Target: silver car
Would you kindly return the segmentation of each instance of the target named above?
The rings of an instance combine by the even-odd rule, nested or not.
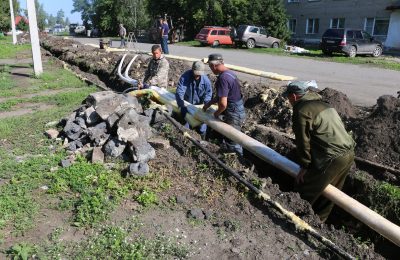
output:
[[[263,47],[267,47],[278,48],[280,45],[281,40],[273,37],[269,35],[264,27],[249,25],[239,25],[237,32],[234,38],[235,44],[238,46],[245,44],[247,48],[251,49],[257,46]]]

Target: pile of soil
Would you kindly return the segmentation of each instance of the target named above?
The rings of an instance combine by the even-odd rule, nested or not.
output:
[[[390,96],[385,95],[380,97],[377,101],[377,104],[371,114],[357,123],[354,129],[357,144],[356,151],[357,155],[363,158],[391,166],[400,169],[400,99]]]
[[[356,117],[356,111],[348,97],[343,93],[333,89],[329,88],[325,88],[325,89],[319,92],[325,102],[326,102],[336,109],[338,113],[341,117],[346,119],[348,118],[352,118]]]

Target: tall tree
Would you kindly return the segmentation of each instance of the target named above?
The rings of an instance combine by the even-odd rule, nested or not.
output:
[[[70,22],[69,17],[66,17],[65,21],[65,25],[68,26],[70,25]]]
[[[45,12],[43,4],[40,4],[38,0],[35,0],[36,11],[38,27],[40,30],[44,30],[44,29],[47,25],[47,21],[48,14]]]
[[[56,23],[56,19],[57,21],[56,17],[51,14],[47,16],[47,26],[50,27],[54,27]]]
[[[56,23],[59,24],[64,25],[65,21],[64,22],[65,15],[64,11],[61,9],[57,12],[56,19]]]
[[[1,0],[0,3],[0,31],[6,31],[10,30],[11,26],[10,9],[9,1],[3,0]],[[20,4],[18,0],[13,0],[13,5],[14,15],[15,17],[19,15],[20,13]]]
[[[84,24],[87,28],[89,25],[90,24],[92,24],[93,17],[95,16],[94,9],[95,6],[97,2],[97,0],[73,0],[73,5],[74,9],[70,12],[72,13],[79,12],[81,13],[81,18],[83,22],[83,26]]]
[[[91,28],[91,27],[100,29],[103,33],[116,34],[118,30],[118,24],[121,23],[125,24],[128,31],[131,31],[135,29],[141,29],[148,28],[149,18],[147,11],[147,4],[148,0],[73,0],[73,4],[74,8],[71,12],[80,12],[83,23],[86,27]]]
[[[159,0],[157,1],[149,1],[148,8],[149,13],[153,16],[160,15],[166,13],[171,16],[175,20],[183,18],[186,30],[186,35],[190,38],[194,36],[204,25],[235,26],[242,24],[255,24],[265,26],[273,36],[286,39],[289,35],[286,25],[287,21],[286,12],[282,0],[191,0]]]

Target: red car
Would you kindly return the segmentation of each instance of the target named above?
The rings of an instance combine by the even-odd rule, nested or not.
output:
[[[199,41],[202,45],[210,45],[214,46],[223,45],[232,45],[233,43],[230,34],[230,28],[225,27],[209,26],[204,26],[206,27],[202,28],[200,32],[196,35],[195,40]]]

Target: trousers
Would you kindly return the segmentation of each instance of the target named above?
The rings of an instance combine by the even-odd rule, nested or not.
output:
[[[351,167],[354,161],[354,151],[351,150],[346,153],[333,159],[325,166],[323,171],[317,170],[313,167],[308,170],[304,176],[304,182],[295,187],[295,191],[299,192],[301,197],[311,203],[314,211],[324,223],[333,209],[334,203],[320,195],[329,183],[339,189],[342,189],[346,178]]]
[[[228,102],[227,108],[224,112],[224,122],[230,125],[236,129],[240,131],[241,131],[241,128],[244,123],[246,116],[245,112],[244,103],[242,99],[238,100],[240,101],[232,102]],[[242,146],[229,139],[224,139],[226,145],[228,149],[233,151],[237,153],[241,156],[243,155],[243,150]]]

